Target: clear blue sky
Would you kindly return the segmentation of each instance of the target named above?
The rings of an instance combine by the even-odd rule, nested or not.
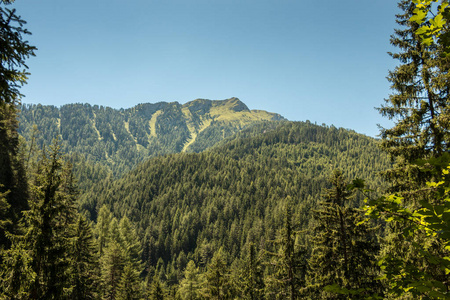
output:
[[[27,39],[40,50],[28,62],[31,74],[28,84],[21,90],[26,96],[22,102],[58,105],[79,102],[126,108],[143,102],[176,101],[184,103],[197,98],[218,99],[238,97],[252,109],[261,109],[278,113],[291,120],[304,120],[347,128],[373,136],[378,134],[377,124],[390,125],[374,108],[380,106],[389,93],[389,84],[385,78],[389,69],[393,69],[396,63],[386,52],[393,50],[388,40],[395,27],[396,0],[336,0],[315,1],[293,0],[84,0],[71,1],[50,0],[17,0],[12,6],[28,22],[27,28],[34,34]]]

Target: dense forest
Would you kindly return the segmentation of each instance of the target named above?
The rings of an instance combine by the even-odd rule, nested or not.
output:
[[[392,128],[382,128],[379,141],[347,129],[304,122],[291,122],[274,113],[251,111],[237,98],[220,101],[198,99],[185,104],[171,103],[141,104],[133,108],[118,110],[86,104],[73,104],[60,107],[21,104],[20,88],[28,79],[26,59],[35,54],[36,48],[26,41],[25,21],[8,8],[9,0],[0,3],[1,68],[0,87],[0,299],[450,299],[450,160],[449,85],[449,44],[444,20],[449,19],[446,1],[441,1],[437,11],[433,1],[400,0],[397,26],[390,40],[399,52],[390,54],[400,64],[387,75],[393,92],[379,109],[381,114],[394,121]]]
[[[149,103],[141,104],[131,108],[118,110],[107,107],[85,104],[70,104],[59,107],[38,105],[21,105],[19,119],[19,134],[39,148],[45,145],[50,145],[53,138],[60,136],[63,152],[69,155],[77,153],[78,157],[71,159],[82,160],[97,163],[106,168],[116,176],[120,176],[140,162],[151,157],[172,153],[185,152],[200,152],[212,146],[216,143],[252,124],[264,121],[285,119],[279,115],[263,111],[249,110],[246,105],[236,98],[224,100],[214,100],[198,99],[182,105],[176,102],[170,103],[162,102],[154,104]]]

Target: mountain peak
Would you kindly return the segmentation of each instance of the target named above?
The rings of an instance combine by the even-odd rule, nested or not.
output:
[[[229,109],[234,111],[236,112],[245,111],[249,111],[248,107],[239,99],[235,97],[232,97],[232,98],[224,100],[223,101],[224,105],[228,106]]]

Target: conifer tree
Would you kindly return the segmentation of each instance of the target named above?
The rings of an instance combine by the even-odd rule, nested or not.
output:
[[[36,274],[30,286],[30,299],[53,298],[61,298],[66,295],[64,290],[70,287],[68,273],[70,258],[70,250],[74,233],[75,207],[75,199],[76,193],[71,172],[68,165],[63,166],[62,157],[58,140],[55,140],[49,152],[44,150],[42,158],[37,167],[36,174],[31,183],[30,210],[25,212],[24,226],[25,234],[22,246],[29,252],[32,270]]]
[[[97,239],[98,248],[98,252],[100,256],[103,255],[104,249],[109,241],[110,235],[110,228],[109,230],[111,219],[111,214],[106,205],[103,205],[100,209],[98,213],[97,221],[95,229],[95,231]]]
[[[222,247],[219,250],[215,252],[210,262],[207,267],[207,270],[205,274],[206,280],[206,284],[205,295],[207,299],[218,299],[216,300],[228,299],[229,295],[230,286],[229,279],[229,272],[228,268],[226,255]]]
[[[165,296],[163,285],[162,285],[160,280],[159,280],[158,276],[155,276],[150,286],[149,297],[150,300],[162,300],[166,299]]]
[[[179,287],[178,293],[182,300],[195,300],[200,299],[200,291],[201,285],[199,271],[195,264],[194,260],[190,260],[188,263],[184,272],[184,277],[181,281]]]
[[[271,259],[268,270],[269,274],[266,278],[266,296],[270,298],[274,297],[277,299],[298,299],[300,287],[304,285],[305,268],[304,257],[304,251],[297,245],[295,245],[296,235],[292,221],[292,213],[290,203],[290,196],[286,200],[284,219],[284,226],[281,232],[280,238],[275,241],[277,252],[268,252],[268,254]]]
[[[5,193],[0,193],[0,231],[3,233],[7,226],[11,224],[11,221],[8,215],[8,213],[10,206],[7,200],[6,199],[6,195],[9,193],[7,192],[3,192]],[[3,246],[1,245],[0,245],[1,248]]]
[[[392,183],[391,191],[396,192],[407,191],[405,201],[411,201],[412,192],[424,184],[430,178],[430,174],[412,163],[418,159],[438,157],[449,149],[449,134],[450,124],[448,120],[450,112],[447,101],[450,90],[450,79],[448,71],[449,59],[441,56],[439,47],[435,44],[425,45],[416,33],[420,25],[410,19],[414,14],[415,4],[409,0],[401,0],[398,5],[403,13],[397,15],[396,23],[401,27],[395,30],[395,34],[391,36],[391,44],[399,49],[399,53],[389,53],[393,58],[399,61],[399,65],[393,70],[389,72],[388,79],[394,92],[385,101],[385,105],[379,108],[379,112],[384,116],[394,121],[394,127],[381,129],[382,148],[389,153],[396,163],[395,167],[386,172],[386,176]]]
[[[386,106],[379,109],[382,115],[394,120],[394,127],[382,130],[382,146],[394,159],[395,165],[385,173],[391,185],[389,190],[400,203],[395,203],[405,210],[417,210],[423,203],[434,204],[441,198],[433,197],[433,191],[425,183],[433,180],[443,166],[449,161],[447,152],[450,144],[450,123],[448,122],[450,115],[448,100],[450,90],[449,59],[443,52],[445,46],[435,43],[423,43],[417,32],[423,26],[430,25],[428,21],[421,24],[413,20],[416,2],[404,0],[398,3],[402,13],[397,16],[397,23],[401,26],[391,38],[391,43],[400,50],[391,56],[400,62],[399,66],[389,73],[388,79],[394,92],[386,101]],[[409,284],[416,284],[416,274],[407,274],[404,266],[415,266],[410,269],[420,270],[430,275],[430,280],[447,281],[445,272],[422,254],[422,248],[441,258],[448,256],[438,241],[419,229],[411,236],[404,235],[410,225],[406,219],[397,220],[388,224],[384,241],[381,251],[384,273],[394,275],[385,282],[389,292],[397,295],[409,292],[417,293],[417,289]],[[383,206],[384,198],[380,198],[371,209],[376,210]],[[382,209],[388,215],[393,212]]]
[[[335,290],[344,291],[351,295],[351,290],[359,290],[361,295],[352,298],[362,297],[362,295],[373,295],[380,292],[379,284],[375,279],[379,273],[376,267],[376,257],[379,248],[374,235],[374,230],[364,222],[362,212],[348,206],[354,192],[350,189],[340,170],[335,170],[330,179],[333,187],[326,190],[323,201],[319,204],[319,209],[314,211],[315,223],[311,233],[312,251],[309,261],[308,288],[310,297],[319,299],[345,299],[350,296],[328,292],[323,288],[333,286]]]
[[[99,289],[100,283],[99,277],[100,273],[98,256],[96,251],[97,249],[95,241],[93,237],[91,227],[84,217],[80,215],[76,225],[74,238],[72,244],[70,259],[70,275],[71,287],[69,297],[71,299],[97,299],[100,291]]]
[[[30,287],[36,275],[31,266],[32,264],[30,253],[26,248],[24,244],[23,238],[15,237],[13,240],[11,248],[3,252],[3,262],[1,266],[0,277],[0,299],[23,300],[31,299],[30,291]]]
[[[121,246],[124,252],[125,259],[128,265],[129,263],[135,272],[138,272],[138,276],[142,271],[143,267],[141,261],[142,249],[141,244],[137,235],[136,231],[134,227],[128,218],[128,217],[124,216],[120,221],[119,225],[120,239]]]
[[[244,299],[253,300],[262,299],[264,294],[264,274],[263,274],[261,258],[258,255],[255,245],[252,242],[249,246],[248,254],[246,259],[244,263],[244,268],[242,274],[242,279],[241,283],[243,286],[242,290],[242,294]]]
[[[2,53],[0,60],[0,167],[0,191],[7,203],[2,205],[2,209],[8,211],[8,217],[0,215],[0,220],[8,231],[16,231],[18,220],[22,217],[20,213],[28,208],[28,194],[27,180],[24,168],[23,159],[19,153],[19,136],[17,132],[18,125],[17,118],[17,107],[20,102],[21,95],[19,91],[20,86],[26,83],[27,76],[25,60],[31,56],[34,56],[35,47],[30,46],[28,42],[24,40],[24,36],[31,33],[24,28],[26,22],[17,15],[14,11],[2,6],[11,2],[9,1],[0,1],[0,8],[0,53]],[[0,249],[10,244],[5,234],[5,228],[0,228]]]
[[[126,300],[137,300],[142,299],[141,294],[141,290],[139,278],[138,274],[131,264],[127,264],[124,268],[120,281],[118,284],[117,293],[117,299]]]
[[[105,250],[103,255],[100,260],[101,264],[101,274],[103,295],[103,299],[113,300],[117,298],[119,283],[121,279],[124,267],[125,262],[125,258],[122,250],[119,243],[114,240],[112,240],[108,245]]]

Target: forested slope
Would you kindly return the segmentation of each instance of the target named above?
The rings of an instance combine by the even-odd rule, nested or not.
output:
[[[215,148],[198,154],[181,153],[154,158],[143,163],[119,180],[105,180],[102,184],[94,186],[90,192],[83,196],[82,205],[94,219],[99,208],[105,204],[118,217],[126,216],[136,223],[143,246],[143,261],[148,265],[161,269],[163,261],[167,269],[182,271],[190,258],[204,266],[220,246],[233,258],[238,258],[247,244],[254,243],[268,249],[278,230],[282,227],[284,210],[288,200],[292,205],[294,222],[297,230],[310,228],[310,211],[316,207],[325,187],[330,187],[328,180],[333,169],[341,169],[348,178],[362,177],[375,189],[383,188],[383,184],[377,173],[387,168],[389,164],[387,157],[381,153],[376,140],[347,130],[315,125],[308,122],[267,122],[252,126]],[[354,198],[354,206],[359,205],[358,198]],[[179,273],[175,278],[181,278]]]
[[[147,158],[170,153],[187,152],[200,152],[251,124],[267,120],[282,120],[281,115],[260,111],[251,111],[237,97],[225,100],[213,100],[198,99],[182,105],[176,102],[167,103],[165,102],[140,104],[132,108],[116,110],[108,107],[86,104],[68,104],[61,107],[25,104],[20,106],[19,133],[29,141],[33,140],[37,146],[50,145],[53,138],[61,136],[64,153],[77,156],[71,159],[79,162],[85,160],[88,164],[99,163],[115,175],[120,175],[134,167],[138,163]],[[76,169],[77,175],[80,170]]]

